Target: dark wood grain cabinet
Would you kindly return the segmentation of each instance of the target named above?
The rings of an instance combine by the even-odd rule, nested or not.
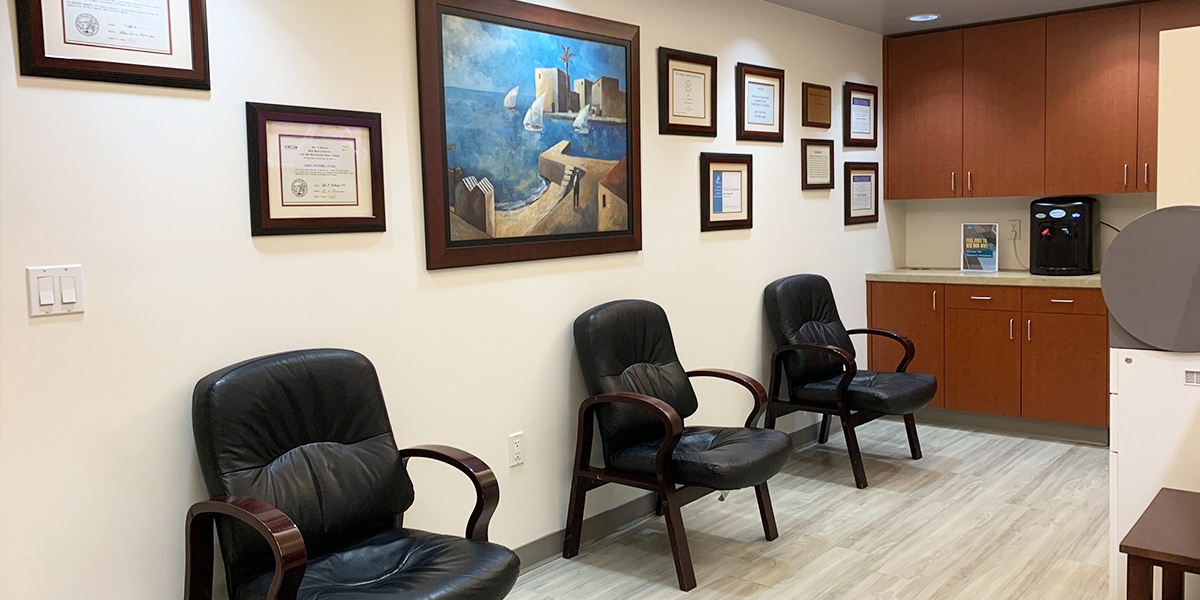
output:
[[[947,300],[945,355],[945,408],[1009,416],[1021,416],[1021,342],[1017,332],[1020,325],[1021,288],[992,286],[948,285]]]
[[[1200,26],[1200,0],[1164,0],[1139,5],[1141,13],[1140,25],[1138,121],[1138,139],[1136,185],[1139,192],[1156,192],[1157,170],[1159,33],[1166,30]]]
[[[923,35],[885,40],[885,162],[884,184],[886,199],[951,198],[962,196],[963,86],[963,35],[961,29]]]
[[[944,345],[945,286],[938,284],[868,282],[868,321],[870,326],[895,331],[907,336],[914,342],[916,353],[907,371],[933,374],[941,382],[944,377]],[[871,369],[894,370],[904,355],[903,348],[894,341],[876,336],[867,336],[869,363]],[[943,407],[944,390],[940,387],[930,406]]]

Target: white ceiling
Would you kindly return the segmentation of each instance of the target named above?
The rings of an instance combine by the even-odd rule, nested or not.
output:
[[[885,35],[914,32],[1042,14],[1112,4],[1115,0],[766,0],[772,3]],[[907,16],[919,13],[935,13],[943,15],[940,19],[926,23],[913,23],[906,20]]]

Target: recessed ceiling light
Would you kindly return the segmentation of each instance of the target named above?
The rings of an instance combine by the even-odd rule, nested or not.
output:
[[[936,20],[940,18],[941,14],[928,13],[923,14],[915,14],[907,17],[907,20],[913,22],[927,22]]]

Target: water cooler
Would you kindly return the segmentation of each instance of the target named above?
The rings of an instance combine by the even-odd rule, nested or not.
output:
[[[1099,208],[1095,198],[1083,196],[1063,196],[1038,199],[1031,203],[1030,264],[1030,273],[1034,275],[1088,275],[1096,273],[1098,240]]]

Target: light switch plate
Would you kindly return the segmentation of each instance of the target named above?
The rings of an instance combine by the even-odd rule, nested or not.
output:
[[[37,317],[66,314],[83,313],[85,296],[83,288],[82,266],[78,264],[36,267],[27,267],[27,273],[29,312],[29,317]],[[51,278],[53,283],[53,303],[48,305],[42,305],[39,300],[39,288],[38,279],[45,277]],[[63,303],[62,282],[64,277],[72,278],[76,301],[72,303]]]

